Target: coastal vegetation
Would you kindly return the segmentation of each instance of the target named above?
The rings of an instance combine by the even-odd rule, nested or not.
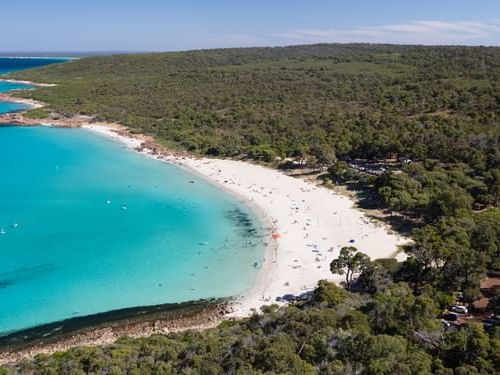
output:
[[[227,49],[172,53],[94,57],[11,74],[15,78],[60,84],[56,87],[42,88],[26,95],[46,102],[56,112],[68,115],[79,114],[91,115],[101,120],[118,122],[139,132],[151,134],[172,145],[195,152],[225,156],[246,155],[266,159],[304,156],[327,164],[337,159],[355,158],[380,159],[401,156],[418,160],[434,159],[449,163],[465,163],[482,171],[491,165],[498,134],[496,123],[498,117],[500,48],[390,46],[386,45],[339,45],[335,44],[278,48]]]
[[[261,313],[240,321],[226,321],[217,328],[199,332],[190,331],[166,335],[156,335],[140,339],[122,338],[112,345],[103,347],[80,347],[52,355],[39,355],[33,360],[25,360],[13,366],[0,369],[0,374],[189,374],[441,374],[495,374],[500,365],[500,339],[498,327],[494,332],[487,333],[481,324],[473,323],[461,329],[454,329],[446,332],[436,316],[447,300],[435,289],[429,286],[416,297],[406,283],[396,283],[387,279],[383,287],[375,293],[352,294],[326,281],[320,282],[311,300],[283,308],[273,306],[265,307]]]
[[[285,308],[267,307],[246,320],[224,323],[216,329],[140,339],[123,339],[111,346],[100,348],[77,348],[50,356],[41,356],[1,370],[5,373],[20,373],[191,374],[301,373],[350,374],[495,374],[500,367],[500,332],[498,316],[486,323],[484,314],[499,314],[499,295],[488,296],[489,305],[482,308],[482,315],[452,324],[447,320],[441,321],[442,313],[459,301],[474,312],[476,301],[483,298],[481,283],[489,274],[497,274],[500,267],[500,48],[472,47],[430,47],[356,44],[215,50],[123,56],[95,57],[12,74],[16,78],[59,84],[27,92],[22,95],[48,103],[47,109],[29,114],[34,117],[52,112],[62,116],[87,115],[99,120],[118,122],[137,132],[153,135],[164,145],[206,155],[254,159],[284,168],[311,168],[320,172],[326,184],[346,184],[364,192],[371,206],[385,211],[388,220],[405,224],[414,242],[405,248],[407,259],[400,263],[393,260],[371,260],[351,246],[343,249],[338,259],[332,259],[331,272],[346,274],[346,290],[322,280],[310,299]]]

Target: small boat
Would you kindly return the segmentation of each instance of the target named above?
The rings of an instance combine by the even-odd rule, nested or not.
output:
[[[12,228],[18,228],[19,226],[19,224],[18,223],[14,223],[13,225],[12,223]]]
[[[124,205],[120,208],[124,211],[126,211],[128,209],[127,206]]]
[[[2,228],[0,228],[0,235],[5,235],[6,233],[6,231]]]
[[[106,200],[106,205],[110,205],[112,202],[110,200]]]

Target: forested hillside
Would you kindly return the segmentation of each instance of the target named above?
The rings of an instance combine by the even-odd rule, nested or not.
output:
[[[57,373],[259,374],[266,373],[383,374],[496,374],[500,366],[500,294],[492,288],[489,295],[481,285],[487,275],[497,281],[500,261],[500,48],[367,45],[360,44],[217,50],[89,58],[14,74],[16,78],[59,84],[23,94],[50,104],[47,109],[32,111],[31,116],[46,116],[52,111],[69,116],[76,114],[93,115],[96,119],[120,122],[138,132],[151,134],[168,146],[216,156],[252,158],[278,165],[287,158],[312,167],[329,167],[321,178],[330,183],[344,183],[369,192],[374,206],[409,224],[414,243],[405,249],[409,258],[401,263],[385,260],[371,261],[362,256],[332,262],[332,272],[344,272],[344,266],[360,260],[356,266],[360,275],[347,290],[322,282],[311,301],[283,309],[267,308],[263,314],[202,333],[188,333],[137,340],[124,339],[112,347],[93,349],[74,349],[69,352],[24,363],[14,369],[22,372]],[[457,302],[472,310],[471,317],[452,323],[440,320],[443,313]]]
[[[270,162],[278,158],[293,157],[313,165],[334,165],[337,161],[357,158],[375,161],[400,158],[420,162],[436,160],[404,173],[411,177],[437,170],[446,185],[454,178],[463,190],[469,190],[476,208],[499,204],[500,73],[500,48],[472,47],[434,47],[371,45],[338,45],[333,44],[274,48],[228,49],[156,54],[95,57],[14,74],[18,78],[60,84],[56,87],[41,88],[27,95],[50,104],[50,109],[67,115],[80,114],[94,115],[98,119],[120,122],[139,132],[151,134],[169,146],[217,156],[245,156]],[[386,190],[382,198],[400,210],[412,210],[416,204],[392,197]],[[46,115],[49,110],[32,112],[36,116]],[[413,190],[423,190],[417,185]]]
[[[323,159],[354,157],[379,158],[402,155],[417,159],[431,158],[449,162],[463,162],[484,168],[493,162],[491,152],[498,140],[500,48],[426,47],[372,45],[316,45],[294,47],[214,50],[144,55],[96,57],[14,74],[14,77],[44,82],[58,83],[59,87],[38,89],[32,96],[49,103],[54,110],[68,114],[80,113],[94,115],[103,120],[117,121],[140,131],[153,134],[173,145],[197,152],[231,156],[235,154],[249,153],[256,156],[292,156],[307,154]]]

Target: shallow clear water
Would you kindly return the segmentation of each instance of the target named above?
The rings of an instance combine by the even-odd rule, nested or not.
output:
[[[28,106],[24,104],[19,103],[5,102],[1,102],[0,100],[0,114],[3,114],[11,112],[15,112],[23,110],[27,108]]]
[[[16,90],[24,90],[32,88],[30,85],[21,84],[17,83],[9,82],[0,82],[0,93]]]
[[[126,149],[120,144],[82,129],[0,127],[0,251],[0,336],[15,331],[60,320],[124,308],[238,295],[250,286],[257,273],[255,263],[260,264],[264,252],[263,240],[257,218],[239,201],[206,181],[181,169],[146,157]]]
[[[64,319],[122,308],[238,295],[250,286],[256,273],[253,263],[261,261],[263,246],[256,218],[238,201],[205,181],[182,170],[129,151],[114,142],[80,129],[70,129],[2,127],[0,131],[0,160],[2,164],[2,178],[0,182],[0,226],[5,232],[0,239],[0,333]]]

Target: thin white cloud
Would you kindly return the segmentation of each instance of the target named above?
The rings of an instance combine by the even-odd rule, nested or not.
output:
[[[273,36],[285,44],[335,42],[401,43],[418,44],[475,44],[484,43],[495,36],[498,42],[500,38],[500,24],[499,20],[484,22],[461,21],[455,22],[430,20],[375,26],[364,26],[347,29],[312,29],[296,30],[289,32],[277,34]]]
[[[481,44],[500,45],[500,18],[482,22],[474,21],[451,21],[429,20],[416,21],[405,23],[381,25],[377,26],[362,26],[345,29],[336,28],[324,29],[300,29],[287,32],[270,34],[220,34],[207,36],[201,40],[203,48],[224,47],[276,46],[283,45],[321,43],[384,43],[438,45],[462,44],[467,45],[477,45]]]

